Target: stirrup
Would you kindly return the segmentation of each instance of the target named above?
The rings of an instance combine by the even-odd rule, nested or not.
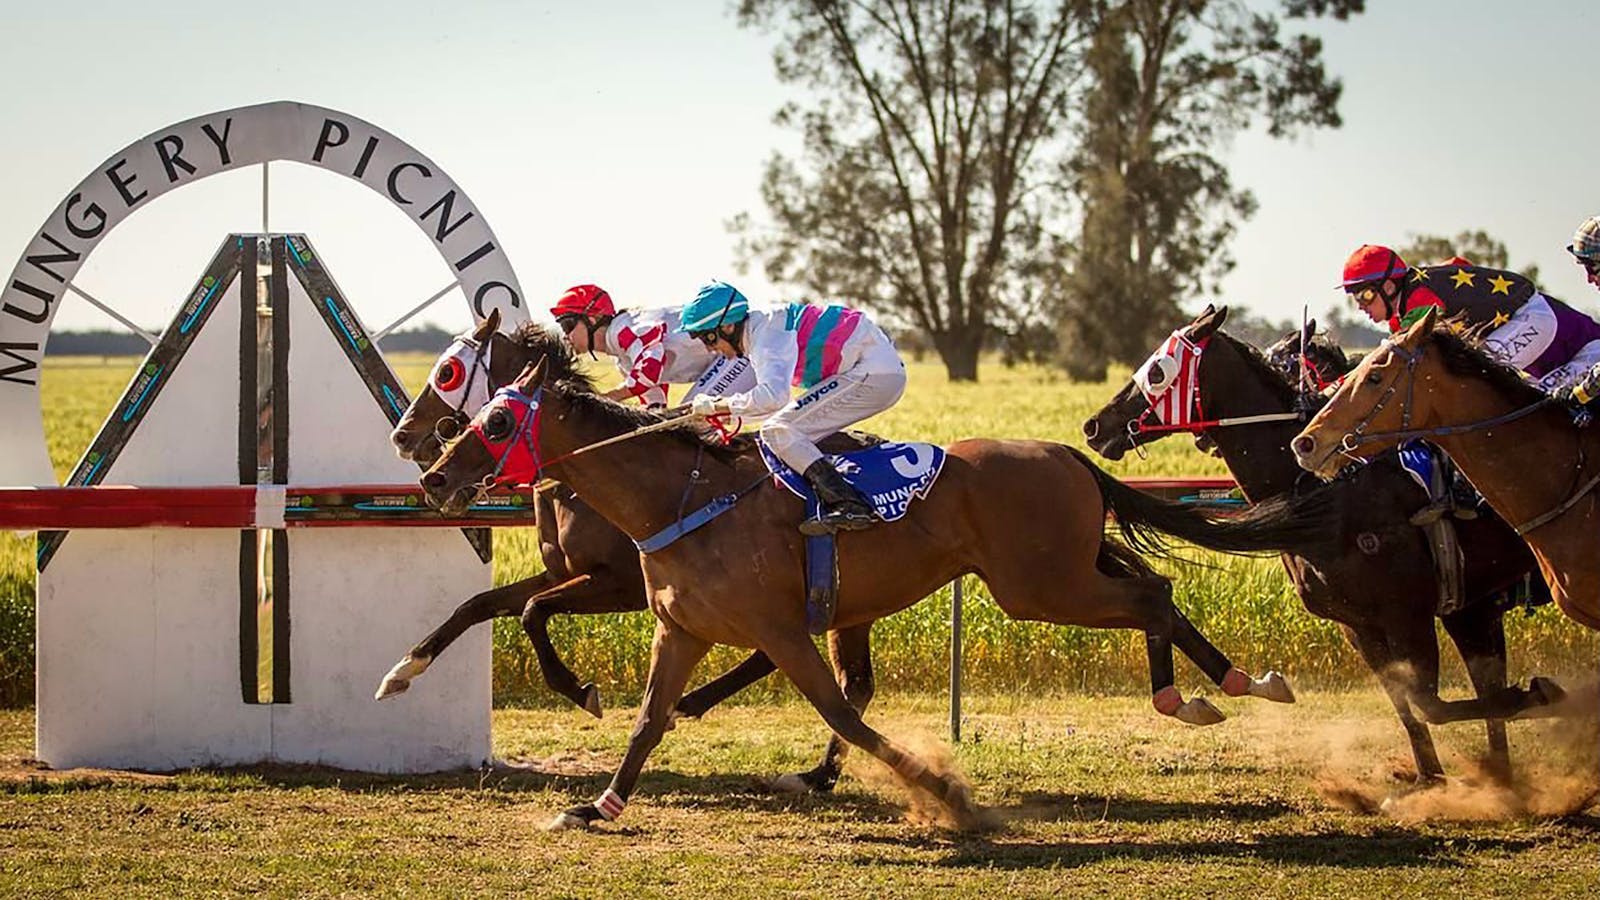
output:
[[[830,510],[825,509],[819,513],[818,517],[805,519],[799,526],[800,532],[807,536],[817,536],[836,533],[840,531],[857,531],[869,528],[877,522],[877,517],[864,507],[857,509],[841,507]]]

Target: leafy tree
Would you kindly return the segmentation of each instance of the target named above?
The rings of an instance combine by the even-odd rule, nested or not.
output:
[[[1538,268],[1534,264],[1512,269],[1506,245],[1483,230],[1464,230],[1452,237],[1428,234],[1413,234],[1408,243],[1396,250],[1409,265],[1422,265],[1438,262],[1457,256],[1465,258],[1474,264],[1491,268],[1513,270],[1521,273],[1536,283],[1538,279]]]
[[[1238,222],[1252,214],[1256,204],[1249,192],[1236,188],[1226,167],[1211,154],[1239,131],[1259,121],[1272,136],[1285,136],[1307,127],[1339,127],[1340,82],[1324,71],[1319,39],[1303,34],[1284,36],[1278,16],[1253,10],[1237,0],[1097,0],[1088,7],[1095,35],[1087,60],[1093,83],[1083,101],[1085,129],[1081,146],[1061,169],[1065,190],[1081,205],[1083,226],[1076,244],[1057,244],[1062,260],[1057,290],[1061,361],[1074,378],[1101,379],[1110,360],[1136,364],[1179,318],[1181,300],[1210,292],[1234,263],[1226,248]],[[1292,20],[1327,15],[1342,19],[1363,10],[1362,0],[1286,0],[1281,15]]]
[[[741,0],[739,22],[781,35],[774,62],[781,81],[810,89],[811,106],[786,105],[777,116],[804,136],[799,160],[776,154],[768,163],[761,194],[775,227],[759,230],[747,214],[732,221],[744,261],[760,261],[772,280],[866,305],[894,324],[926,333],[953,380],[976,379],[978,354],[987,337],[1019,331],[1040,313],[1058,239],[1050,217],[1059,205],[1040,191],[1071,144],[1067,124],[1087,42],[1090,0],[1062,0],[1056,4],[975,0]]]

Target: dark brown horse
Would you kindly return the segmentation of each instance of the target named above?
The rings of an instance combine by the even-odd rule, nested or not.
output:
[[[1422,530],[1409,521],[1428,499],[1391,453],[1322,489],[1299,468],[1287,444],[1305,420],[1301,418],[1205,429],[1198,436],[1218,451],[1250,501],[1320,490],[1336,497],[1337,520],[1319,539],[1285,554],[1282,560],[1307,611],[1336,622],[1375,674],[1395,708],[1410,741],[1420,779],[1438,778],[1443,772],[1429,729],[1422,721],[1438,723],[1481,716],[1482,708],[1442,700],[1439,695],[1439,653],[1434,623],[1438,592],[1433,561]],[[1456,523],[1466,568],[1463,580],[1468,595],[1461,609],[1442,618],[1443,626],[1464,660],[1478,698],[1493,699],[1506,694],[1506,657],[1502,607],[1494,601],[1533,567],[1533,558],[1500,518],[1486,515]],[[1200,406],[1208,419],[1232,419],[1295,411],[1302,400],[1296,383],[1252,348],[1221,331],[1228,310],[1209,308],[1184,329],[1193,342],[1207,341],[1198,369]],[[1150,404],[1130,381],[1084,428],[1093,449],[1112,460],[1166,432],[1134,435],[1128,426],[1145,416]],[[1342,353],[1323,344],[1307,344],[1307,359],[1321,383],[1342,376],[1348,368]],[[1487,722],[1491,768],[1503,775],[1509,773],[1509,750],[1504,722],[1491,717]],[[1314,325],[1305,334],[1293,333],[1279,349],[1292,366],[1298,366],[1300,345],[1314,333]]]
[[[775,487],[756,453],[712,446],[690,429],[658,431],[611,443],[661,419],[602,399],[588,385],[548,380],[541,362],[479,412],[469,433],[452,442],[421,482],[430,499],[444,510],[464,509],[490,475],[527,482],[544,473],[573,487],[593,508],[636,541],[648,539],[714,498],[744,498],[702,527],[643,558],[650,605],[658,620],[645,699],[623,764],[598,802],[566,810],[551,827],[579,827],[620,814],[648,755],[660,740],[691,671],[714,643],[759,648],[788,676],[838,736],[876,756],[908,784],[962,819],[973,811],[963,786],[865,725],[806,634],[799,500]],[[1176,641],[1217,681],[1232,681],[1234,692],[1253,692],[1247,676],[1233,670],[1172,605],[1170,583],[1102,534],[1108,510],[1137,544],[1148,544],[1159,530],[1220,550],[1251,551],[1302,537],[1307,524],[1285,517],[1281,507],[1261,507],[1240,519],[1221,523],[1192,508],[1162,502],[1121,485],[1066,446],[1034,441],[967,440],[951,446],[939,482],[901,520],[839,537],[840,594],[834,623],[843,629],[861,626],[908,607],[959,575],[973,572],[985,581],[999,607],[1014,618],[1110,628],[1135,628],[1145,632],[1155,698],[1173,697],[1171,647]],[[575,453],[604,441],[609,445],[593,452]]]
[[[555,615],[586,615],[647,610],[645,584],[638,551],[628,537],[577,498],[569,487],[553,485],[536,496],[535,508],[543,573],[478,594],[459,605],[446,621],[420,641],[386,674],[375,695],[379,700],[403,692],[468,628],[497,617],[519,617],[548,687],[598,718],[601,714],[600,692],[592,682],[582,684],[556,652],[548,634],[548,620]],[[561,337],[538,326],[526,326],[511,336],[498,332],[499,312],[495,311],[461,340],[468,350],[452,360],[442,356],[434,370],[464,381],[458,388],[464,408],[454,406],[441,397],[430,379],[402,416],[391,436],[400,457],[431,465],[442,450],[441,434],[454,435],[497,387],[511,382],[528,364],[552,357],[566,376],[572,359]],[[875,691],[869,651],[870,624],[828,635],[829,645],[848,696],[864,707]],[[759,650],[736,668],[683,697],[676,706],[677,715],[697,717],[736,692],[769,674],[776,668]],[[776,779],[772,785],[783,790],[831,791],[840,774],[844,745],[834,736],[816,768]],[[824,442],[830,453],[852,448],[852,438],[840,434]]]
[[[1353,458],[1367,458],[1408,437],[1426,437],[1446,451],[1500,516],[1513,524],[1532,550],[1558,607],[1576,622],[1600,631],[1600,496],[1593,490],[1600,481],[1600,430],[1577,428],[1564,404],[1551,401],[1517,371],[1493,359],[1479,347],[1435,323],[1436,313],[1431,309],[1423,318],[1364,359],[1327,404],[1293,441],[1293,451],[1301,466],[1322,477],[1332,478]]]

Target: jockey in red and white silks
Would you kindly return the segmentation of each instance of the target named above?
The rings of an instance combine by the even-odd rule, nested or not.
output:
[[[595,285],[578,285],[568,290],[550,310],[574,349],[613,356],[624,383],[605,395],[615,401],[636,398],[646,406],[664,406],[667,402],[667,388],[673,384],[693,384],[688,396],[704,394],[718,397],[732,391],[746,390],[755,383],[747,360],[722,358],[679,330],[679,312],[669,309],[616,310],[608,293]]]

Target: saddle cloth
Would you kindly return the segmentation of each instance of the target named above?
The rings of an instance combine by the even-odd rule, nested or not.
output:
[[[886,442],[873,447],[843,454],[825,455],[825,459],[871,502],[877,515],[886,523],[904,517],[912,500],[926,496],[940,473],[946,456],[943,448],[927,443]],[[776,457],[764,442],[758,441],[762,458],[778,482],[792,493],[806,501],[808,510],[814,511],[818,501],[805,479]]]

